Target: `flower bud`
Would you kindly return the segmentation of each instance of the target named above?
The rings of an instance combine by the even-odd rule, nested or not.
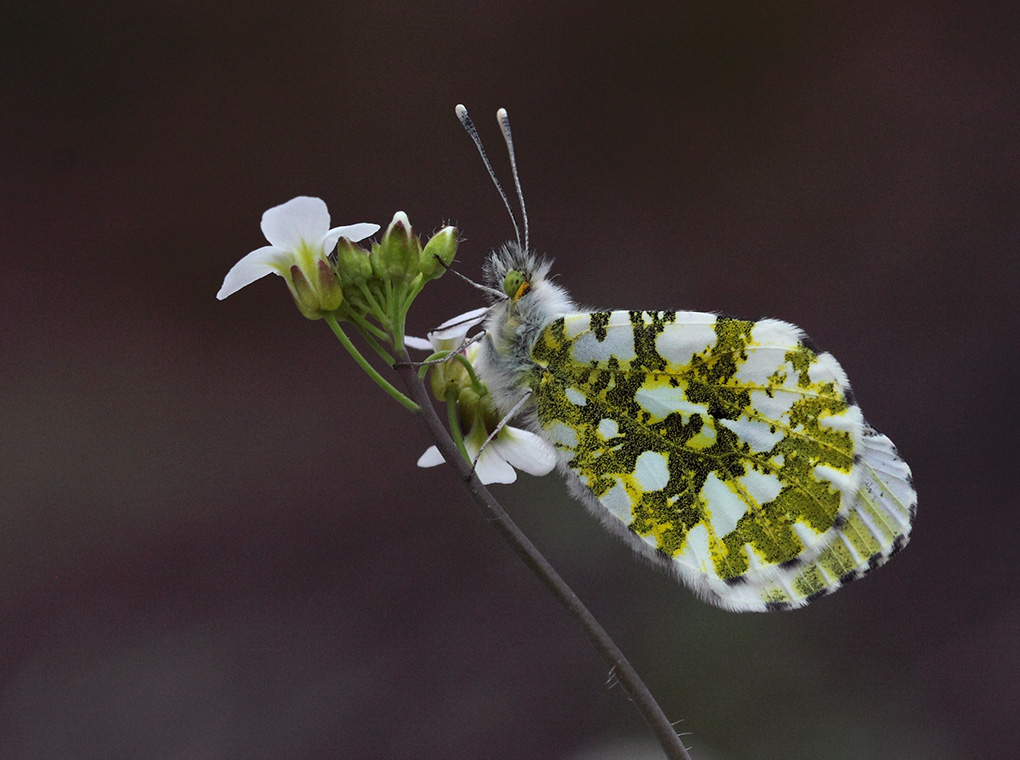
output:
[[[338,241],[337,248],[337,270],[344,283],[362,286],[372,275],[372,266],[369,256],[369,252],[345,238],[341,237]]]
[[[458,232],[455,227],[447,226],[437,232],[427,243],[421,253],[420,260],[420,270],[424,278],[428,280],[437,279],[443,275],[455,256],[458,244]]]
[[[418,238],[413,234],[409,220],[404,212],[397,212],[378,246],[374,246],[370,256],[374,275],[384,281],[409,282],[419,274],[419,261],[422,249]]]

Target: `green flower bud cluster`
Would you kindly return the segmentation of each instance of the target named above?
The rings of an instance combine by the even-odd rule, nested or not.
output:
[[[292,292],[299,309],[310,319],[324,318],[355,360],[389,393],[408,408],[416,411],[419,407],[379,375],[350,342],[338,322],[345,321],[353,325],[371,348],[392,367],[395,360],[392,348],[400,352],[404,347],[404,333],[407,312],[426,283],[442,276],[454,259],[459,241],[457,230],[450,225],[440,229],[423,246],[404,212],[397,212],[379,242],[373,242],[367,250],[346,236],[337,238],[335,252],[317,262],[315,283],[310,282],[303,269],[295,265],[289,272]]]
[[[452,262],[457,250],[458,236],[456,228],[449,226],[442,228],[423,245],[415,233],[405,212],[397,212],[380,240],[367,250],[345,238],[339,239],[335,256],[331,258],[342,292],[343,305],[337,312],[337,317],[358,323],[370,316],[396,341],[402,340],[404,317],[411,303],[427,282],[441,277]]]

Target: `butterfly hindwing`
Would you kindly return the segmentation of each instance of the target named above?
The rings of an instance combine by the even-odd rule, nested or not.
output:
[[[557,447],[574,481],[573,490],[611,525],[624,530],[644,553],[665,559],[691,587],[718,605],[741,611],[800,605],[858,575],[890,554],[896,541],[904,542],[914,499],[908,470],[888,440],[868,428],[852,398],[845,375],[831,354],[814,352],[799,329],[777,320],[745,321],[696,312],[607,311],[575,313],[553,320],[541,331],[530,353],[535,369],[529,379],[537,421],[546,437]]]
[[[866,425],[861,441],[859,465],[862,469],[862,480],[847,518],[837,521],[832,540],[814,560],[791,564],[764,588],[747,590],[754,598],[766,600],[766,609],[782,609],[802,606],[819,597],[830,593],[881,565],[906,545],[916,512],[917,499],[909,468],[900,458],[892,442],[885,436]]]

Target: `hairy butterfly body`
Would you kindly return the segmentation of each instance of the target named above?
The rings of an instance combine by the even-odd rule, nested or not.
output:
[[[845,373],[831,354],[817,351],[799,328],[777,320],[744,321],[707,313],[676,311],[585,311],[578,308],[563,289],[546,278],[550,266],[517,242],[492,253],[485,267],[486,283],[494,294],[478,370],[504,415],[516,408],[527,426],[553,444],[572,492],[612,530],[623,535],[638,552],[667,567],[704,600],[735,612],[798,608],[877,567],[906,544],[917,506],[909,469],[889,439],[868,426],[854,401]]]

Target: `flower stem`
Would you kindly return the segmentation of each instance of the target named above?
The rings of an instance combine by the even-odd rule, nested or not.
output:
[[[458,361],[463,365],[471,380],[473,389],[481,396],[487,392],[470,361],[461,353],[454,354],[454,360]]]
[[[373,314],[380,314],[384,311],[378,301],[364,282],[358,286],[361,293]]]
[[[396,329],[394,317],[394,303],[393,290],[394,286],[392,280],[386,279],[383,283],[383,297],[382,306],[384,310],[385,320],[388,324],[384,325],[390,332],[393,337],[396,333]],[[394,340],[394,344],[399,352],[402,345],[398,346]]]
[[[603,658],[611,667],[614,674],[657,737],[669,760],[691,760],[690,756],[659,705],[617,645],[558,573],[516,525],[477,477],[469,462],[464,459],[433,408],[429,394],[404,350],[395,368],[411,396],[420,406],[420,417],[446,460],[461,479],[472,498],[511,547],[580,625]]]
[[[350,340],[338,323],[334,315],[326,314],[324,318],[336,336],[358,364],[380,387],[410,411],[416,414],[422,410],[419,404],[407,397],[381,376],[375,368],[371,366]],[[406,361],[406,350],[403,354]]]
[[[427,281],[423,278],[412,282],[411,286],[402,306],[402,313],[406,314],[416,297],[420,293]]]
[[[471,462],[471,458],[466,449],[458,415],[457,399],[458,391],[451,389],[446,392],[445,402],[448,412],[448,429],[459,451],[467,462]]]
[[[395,350],[400,351],[404,349],[404,339],[406,316],[407,310],[405,307],[405,301],[408,285],[404,283],[399,283],[394,286],[394,291],[390,294],[392,314],[393,330],[393,343]]]
[[[377,338],[384,340],[389,340],[389,335],[383,329],[374,324],[364,317],[352,310],[345,315],[347,319],[360,328],[363,334],[366,330],[371,333]]]
[[[369,345],[383,360],[387,365],[392,367],[394,363],[394,359],[375,339],[372,334],[365,329],[365,326],[372,326],[365,319],[360,322],[352,322],[359,331],[363,338]]]

